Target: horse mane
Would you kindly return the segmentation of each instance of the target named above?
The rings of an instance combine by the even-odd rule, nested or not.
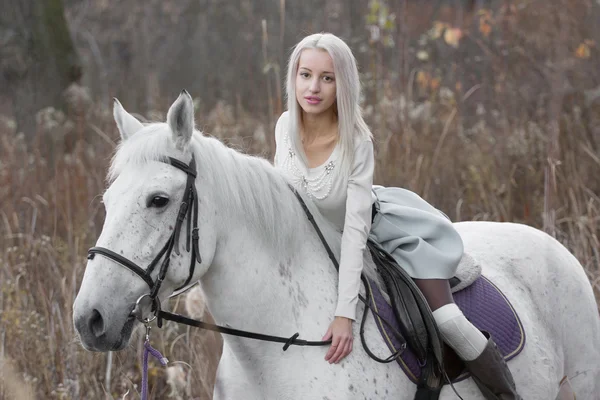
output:
[[[302,229],[294,229],[293,225],[307,219],[305,213],[283,174],[264,158],[248,155],[228,147],[216,138],[204,135],[195,129],[190,146],[195,157],[199,174],[210,188],[213,197],[225,214],[233,210],[244,210],[237,214],[245,220],[247,226],[253,229],[265,245],[271,247],[275,254],[289,254],[296,251],[298,246],[305,240]],[[168,157],[181,158],[181,151],[176,149],[171,136],[171,131],[167,123],[151,123],[128,139],[121,141],[112,160],[107,177],[109,182],[113,181],[126,165],[135,164],[142,165],[152,161],[166,161]],[[327,220],[321,214],[312,201],[301,193],[302,197],[338,260],[341,247],[341,233]],[[365,257],[363,272],[370,278],[379,281],[373,264],[370,257]],[[227,229],[237,229],[241,221],[231,221],[232,226]],[[201,198],[204,188],[198,187],[198,192]]]

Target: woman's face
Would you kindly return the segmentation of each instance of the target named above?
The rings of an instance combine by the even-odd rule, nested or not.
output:
[[[321,114],[325,112],[333,112],[333,107],[336,101],[336,83],[333,65],[333,61],[327,51],[318,49],[306,49],[301,52],[295,84],[296,98],[304,112],[315,115]]]

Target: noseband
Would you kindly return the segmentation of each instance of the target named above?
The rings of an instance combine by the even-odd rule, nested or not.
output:
[[[195,186],[196,170],[196,164],[193,155],[189,165],[170,157],[164,162],[179,169],[187,174],[187,183],[173,232],[163,247],[145,270],[130,260],[106,248],[97,246],[89,249],[87,258],[92,261],[97,253],[122,265],[139,276],[150,287],[150,294],[141,297],[149,296],[152,303],[154,312],[160,311],[160,305],[158,298],[158,293],[169,267],[171,255],[173,251],[179,256],[179,238],[181,233],[183,222],[187,216],[187,231],[186,250],[191,253],[191,258],[188,277],[183,285],[175,290],[177,291],[188,285],[194,273],[196,261],[202,263],[198,245],[199,236],[198,231],[198,198]],[[162,259],[156,282],[152,277],[153,271]]]

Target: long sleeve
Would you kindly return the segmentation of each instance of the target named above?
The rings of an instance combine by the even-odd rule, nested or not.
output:
[[[338,301],[335,316],[341,316],[355,320],[361,274],[363,267],[363,255],[371,226],[372,189],[374,165],[374,156],[372,140],[364,140],[357,145],[354,156],[354,160],[347,187],[346,209],[342,239],[338,291]]]

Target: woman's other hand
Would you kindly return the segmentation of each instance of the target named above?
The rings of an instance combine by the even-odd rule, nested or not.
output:
[[[324,359],[330,363],[338,363],[352,351],[353,345],[353,341],[352,320],[346,317],[336,316],[334,320],[331,324],[322,340],[327,340],[331,339],[332,343],[329,350]]]

